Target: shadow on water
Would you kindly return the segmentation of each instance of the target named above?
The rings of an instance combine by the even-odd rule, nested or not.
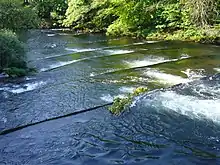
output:
[[[208,76],[219,72],[219,47],[183,42],[157,42],[138,40],[127,38],[108,38],[101,34],[96,35],[74,34],[66,32],[51,30],[44,30],[40,31],[31,31],[25,38],[28,45],[28,57],[30,64],[36,66],[40,72],[34,76],[30,76],[16,82],[1,82],[0,93],[0,127],[1,131],[32,123],[38,122],[40,123],[0,136],[0,164],[7,164],[12,165],[19,164],[30,165],[42,164],[49,165],[55,164],[64,165],[71,164],[108,165],[112,164],[141,165],[151,164],[156,165],[174,165],[178,164],[189,165],[215,165],[220,164],[220,116],[219,112],[220,102],[220,75]],[[139,85],[148,87],[149,93],[136,98],[130,108],[120,116],[113,116],[108,112],[107,107],[103,107],[82,113],[76,113],[80,109],[86,109],[111,102],[114,96],[123,96]],[[58,117],[70,113],[75,114],[62,119]],[[50,118],[57,119],[44,122],[39,122]],[[171,85],[183,83],[169,88]]]

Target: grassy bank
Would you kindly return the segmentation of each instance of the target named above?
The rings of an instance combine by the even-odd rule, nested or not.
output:
[[[179,30],[171,32],[156,32],[146,35],[146,39],[151,40],[173,40],[190,41],[202,43],[215,44],[220,44],[220,28],[218,27],[207,27],[205,28],[194,28],[183,30]]]

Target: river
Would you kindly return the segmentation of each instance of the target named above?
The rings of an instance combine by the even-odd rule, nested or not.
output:
[[[72,164],[93,165],[108,165],[112,164],[143,165],[149,164],[154,165],[215,165],[220,164],[220,52],[219,46],[177,41],[150,41],[125,37],[117,38],[108,37],[102,34],[81,34],[55,29],[49,30],[35,30],[29,31],[22,35],[22,39],[27,43],[27,55],[28,65],[37,69],[38,73],[14,80],[0,82],[0,131],[13,128],[97,106],[112,102],[114,97],[123,97],[139,86],[147,87],[149,92],[135,99],[131,107],[119,116],[112,115],[105,106],[91,111],[35,125],[0,136],[0,165],[68,165]]]

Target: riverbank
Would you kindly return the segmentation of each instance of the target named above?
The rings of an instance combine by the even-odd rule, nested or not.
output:
[[[76,31],[81,31],[85,33],[95,33],[100,32],[105,33],[109,36],[126,36],[156,40],[170,40],[191,41],[205,43],[219,44],[220,33],[219,2],[212,0],[207,1],[203,0],[181,1],[158,1],[157,3],[153,1],[137,1],[139,2],[119,0],[121,1],[105,1],[101,2],[94,0],[90,2],[82,2],[74,0],[70,0],[62,9],[63,12],[60,18],[56,17],[53,17],[54,11],[50,11],[47,18],[41,16],[47,14],[41,11],[39,9],[40,17],[43,20],[42,27],[52,27],[57,26],[70,28]],[[51,23],[45,23],[44,21],[49,22]]]
[[[147,35],[146,39],[153,40],[175,40],[186,41],[190,41],[202,43],[211,44],[215,44],[220,45],[220,31],[219,27],[209,27],[205,28],[191,28],[184,30],[179,30],[171,32],[157,32]]]
[[[195,27],[197,28],[193,28],[178,30],[170,32],[164,32],[156,31],[151,33],[145,34],[144,34],[140,32],[136,32],[122,35],[123,36],[128,36],[128,37],[144,39],[149,40],[154,40],[173,41],[171,40],[178,41],[182,41],[195,42],[205,44],[213,44],[220,45],[220,27],[211,27],[201,28]],[[82,34],[88,34],[105,33],[108,31],[104,30],[90,29],[86,29],[80,30],[78,28],[77,33]],[[66,30],[76,32],[74,29],[66,28],[68,29],[63,28],[62,30],[64,31]],[[108,34],[106,34],[110,37],[119,37],[117,36]]]

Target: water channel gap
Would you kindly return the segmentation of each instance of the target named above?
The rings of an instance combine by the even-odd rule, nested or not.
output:
[[[55,117],[47,119],[33,123],[28,124],[24,125],[9,129],[4,130],[0,132],[0,135],[5,135],[19,130],[32,126],[43,123],[50,121],[59,119],[75,115],[91,111],[96,110],[96,109],[111,105],[114,103],[112,102],[110,103],[109,103],[101,105],[86,109],[77,111],[67,114],[60,116]]]

